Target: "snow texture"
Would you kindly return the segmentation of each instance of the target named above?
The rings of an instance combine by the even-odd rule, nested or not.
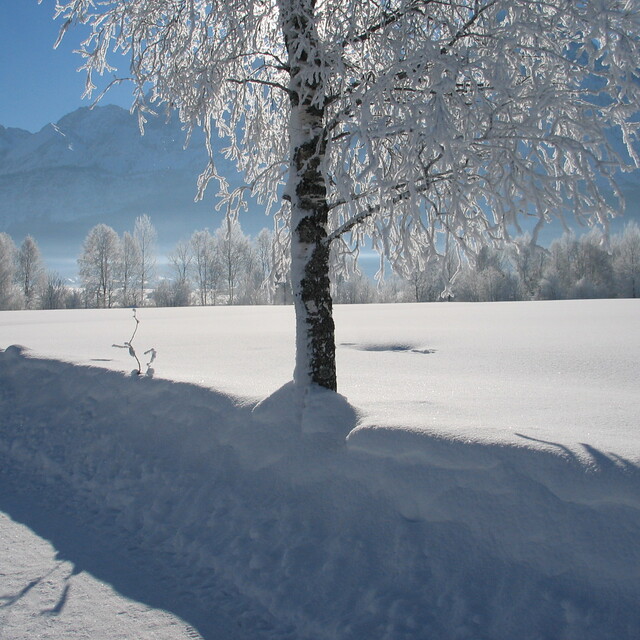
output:
[[[130,311],[1,312],[0,321],[0,509],[0,639],[98,638],[377,639],[631,640],[640,636],[640,547],[640,441],[638,434],[639,302],[634,300],[545,303],[400,305],[337,307],[339,383],[343,397],[317,389],[303,395],[289,382],[294,318],[291,307],[140,309],[136,348],[156,348],[155,378],[131,376],[129,357],[110,345],[130,332]]]

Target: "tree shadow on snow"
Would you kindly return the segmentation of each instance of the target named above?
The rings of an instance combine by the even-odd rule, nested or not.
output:
[[[625,582],[633,552],[627,535],[640,523],[640,469],[633,463],[584,445],[589,465],[568,449],[544,442],[555,451],[457,441],[406,429],[358,425],[358,414],[340,395],[321,392],[304,395],[288,384],[254,407],[199,386],[26,357],[17,347],[0,353],[0,509],[53,544],[59,558],[105,582],[130,599],[174,613],[208,640],[259,639],[304,640],[300,619],[334,624],[334,638],[379,637],[383,629],[396,628],[397,637],[419,637],[402,627],[410,621],[427,637],[456,637],[456,628],[473,618],[476,637],[527,638],[532,619],[552,634],[563,625],[576,637],[605,639],[601,631],[640,623],[635,607],[625,609],[627,596],[640,593],[637,583]],[[566,603],[577,602],[593,621],[594,635],[576,635],[581,616]],[[621,591],[600,589],[601,566]],[[59,613],[65,606],[68,588],[47,615]]]
[[[294,438],[296,414],[282,410],[282,390],[256,410],[225,395],[194,385],[122,374],[106,370],[28,357],[23,348],[11,347],[0,355],[0,509],[54,545],[58,560],[72,562],[75,574],[84,571],[109,584],[123,596],[179,616],[206,640],[254,637],[255,628],[289,637],[267,611],[237,591],[230,579],[214,569],[224,565],[224,543],[206,539],[210,515],[234,509],[233,497],[256,492],[246,474],[268,473],[268,468],[292,455],[294,448],[308,445]],[[43,615],[58,615],[63,609],[70,591],[67,587],[58,603]],[[209,548],[210,558],[198,560],[201,548]],[[37,585],[37,580],[25,587],[25,592]]]

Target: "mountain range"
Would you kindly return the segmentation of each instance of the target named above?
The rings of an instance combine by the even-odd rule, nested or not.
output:
[[[118,231],[132,230],[136,217],[148,213],[158,232],[158,255],[167,255],[179,240],[188,238],[195,229],[215,228],[220,224],[222,214],[215,210],[217,185],[212,182],[202,201],[194,203],[198,176],[207,164],[207,154],[202,135],[195,134],[185,148],[186,134],[177,118],[148,117],[144,137],[140,135],[136,116],[118,106],[108,105],[77,110],[33,133],[21,129],[0,127],[0,231],[8,232],[19,245],[26,234],[31,234],[38,243],[48,267],[68,276],[74,275],[83,240],[95,224],[106,223]],[[640,217],[640,171],[621,176],[620,184],[627,200],[627,213],[624,219]],[[254,202],[241,220],[244,231],[254,236],[261,228],[272,225]],[[242,183],[232,164],[223,160],[217,167],[234,186]],[[546,241],[562,232],[556,225],[545,234]]]

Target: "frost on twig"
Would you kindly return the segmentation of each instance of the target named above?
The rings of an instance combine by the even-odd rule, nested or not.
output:
[[[135,321],[135,325],[133,333],[130,339],[122,344],[113,344],[112,346],[116,348],[128,349],[129,355],[135,359],[138,367],[132,371],[132,375],[142,375],[142,366],[133,346],[133,341],[137,332],[140,322],[136,314],[136,309],[133,307],[133,317]],[[146,370],[145,375],[148,377],[153,377],[154,369],[150,367],[151,363],[155,360],[157,354],[156,349],[152,348],[144,352],[144,356],[150,354],[149,362],[146,365]]]
[[[149,377],[152,377],[154,373],[154,369],[150,366],[154,361],[157,354],[156,349],[152,348],[144,352],[144,355],[150,355],[149,361],[146,365],[147,369],[145,374]]]

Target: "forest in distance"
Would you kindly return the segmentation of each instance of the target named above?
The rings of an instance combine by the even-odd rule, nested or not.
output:
[[[168,255],[159,260],[156,249],[157,233],[148,214],[137,217],[132,233],[126,230],[121,236],[107,224],[97,224],[87,233],[78,261],[78,282],[70,282],[46,268],[35,238],[26,236],[19,247],[8,233],[0,233],[0,310],[159,306],[291,304],[292,300],[288,279],[277,262],[273,233],[265,228],[254,238],[244,233],[237,221],[224,221],[213,233],[207,229],[194,231],[189,239],[179,241]],[[634,298],[640,295],[640,225],[630,220],[622,231],[606,238],[600,230],[594,229],[580,236],[568,233],[555,240],[546,248],[534,245],[526,235],[500,247],[482,247],[474,261],[465,261],[460,268],[454,260],[434,261],[405,279],[391,272],[377,282],[357,268],[356,264],[335,259],[332,288],[334,303],[342,304],[425,302],[442,300],[474,302],[595,298]]]

